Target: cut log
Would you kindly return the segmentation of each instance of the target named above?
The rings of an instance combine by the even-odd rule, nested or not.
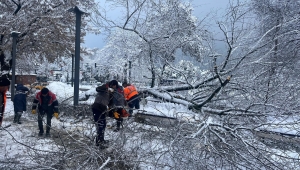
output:
[[[170,117],[164,116],[159,115],[151,114],[151,112],[139,111],[135,114],[135,122],[151,125],[153,125],[163,127],[171,127],[175,126],[178,122],[177,118]]]

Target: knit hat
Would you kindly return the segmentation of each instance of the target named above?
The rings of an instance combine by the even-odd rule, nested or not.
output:
[[[1,77],[0,80],[0,86],[9,86],[10,84],[10,80],[6,77]]]
[[[109,85],[110,87],[114,85],[116,85],[117,88],[118,86],[118,81],[114,80],[110,81]]]
[[[129,84],[127,82],[123,82],[122,85],[123,87],[127,87]]]
[[[47,95],[49,91],[48,88],[43,88],[41,91],[41,93],[45,95],[46,93]]]

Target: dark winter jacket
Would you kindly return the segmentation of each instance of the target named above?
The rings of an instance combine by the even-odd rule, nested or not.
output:
[[[56,95],[50,91],[49,91],[46,97],[46,98],[48,102],[48,108],[46,108],[52,111],[50,112],[57,113],[58,113],[58,102],[56,98]],[[36,110],[37,107],[37,105],[39,110],[43,109],[42,106],[43,103],[42,98],[43,98],[42,95],[41,91],[37,93],[35,99],[33,101],[32,110]]]
[[[26,87],[22,85],[24,84],[18,84],[16,88],[16,90],[13,102],[14,104],[14,110],[15,112],[26,111],[27,100],[26,99],[27,94],[26,93],[30,90]]]
[[[109,88],[108,84],[103,84],[102,86],[98,86],[96,89],[97,93],[98,92],[95,99],[94,103],[92,104],[92,108],[100,111],[102,112],[104,111],[100,108],[104,108],[103,106],[107,107],[109,103],[110,97],[109,91],[108,90],[108,86]]]
[[[117,87],[112,94],[112,106],[115,108],[125,108],[123,107],[127,104],[126,103],[124,95],[123,87],[121,86],[117,86]]]

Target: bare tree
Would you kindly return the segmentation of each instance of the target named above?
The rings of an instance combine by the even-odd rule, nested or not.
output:
[[[17,58],[24,58],[31,60],[34,58],[40,58],[36,62],[40,63],[43,61],[44,57],[51,62],[60,56],[69,56],[74,51],[75,31],[75,17],[73,13],[66,11],[77,4],[83,10],[89,11],[87,10],[94,5],[94,1],[61,1],[57,0],[53,1],[47,0],[43,1],[33,0],[5,0],[0,2],[0,8],[2,9],[0,13],[1,21],[0,32],[1,36],[0,41],[1,65],[2,69],[5,65],[5,60],[9,61],[11,57],[10,54],[12,41],[11,40],[11,32],[14,31],[20,32],[17,41]],[[83,20],[82,25],[83,28],[87,26],[86,20]],[[81,37],[85,36],[85,29],[84,28]]]
[[[265,54],[264,61],[267,62],[265,66],[269,71],[265,73],[270,75],[266,76],[268,78],[265,82],[267,86],[266,97],[265,103],[269,103],[270,94],[282,83],[278,79],[279,75],[286,77],[293,72],[294,64],[297,64],[299,59],[298,53],[299,33],[298,35],[299,19],[299,2],[295,1],[288,1],[284,0],[278,1],[265,1],[259,2],[254,0],[252,1],[255,11],[256,15],[260,20],[263,24],[260,25],[260,35],[265,33],[265,41],[274,42],[269,44],[261,50],[265,50],[269,54]],[[283,70],[289,70],[288,73]]]
[[[290,70],[286,67],[274,67],[282,71],[272,81],[277,82],[277,85],[268,90],[263,82],[269,67],[265,67],[269,62],[266,58],[274,49],[265,50],[267,46],[272,46],[275,41],[269,41],[268,35],[276,26],[266,30],[264,34],[260,34],[249,10],[253,8],[240,3],[230,3],[227,20],[217,23],[224,34],[224,41],[228,47],[227,56],[214,59],[214,67],[196,83],[183,85],[176,87],[171,87],[148,89],[144,91],[164,101],[188,105],[195,113],[200,115],[201,121],[197,124],[186,122],[174,127],[174,133],[167,137],[161,137],[169,147],[161,153],[162,159],[151,159],[156,162],[157,168],[161,166],[182,169],[189,169],[191,165],[197,169],[214,169],[218,168],[239,169],[247,168],[252,169],[283,169],[288,162],[290,169],[299,166],[299,159],[288,152],[296,153],[298,146],[294,146],[298,139],[293,138],[294,134],[288,134],[290,130],[298,132],[296,128],[298,111],[299,103],[297,90],[299,89],[297,75],[293,77],[287,74],[294,75],[294,70]],[[192,95],[181,96],[171,91],[193,90]],[[285,125],[287,129],[285,133],[271,133],[274,127],[283,128]],[[281,25],[285,25],[293,22],[297,23],[298,19],[293,17],[284,21]],[[290,50],[295,50],[294,46],[285,47]],[[269,98],[267,103],[265,96],[267,90]],[[286,58],[294,59],[293,53]],[[279,37],[287,34],[277,32]],[[173,161],[165,162],[165,160],[171,157]],[[173,128],[168,128],[166,132],[171,132]],[[155,151],[159,152],[163,147]],[[299,62],[294,60],[294,64]],[[293,116],[294,120],[290,120]]]
[[[199,59],[204,56],[201,55],[204,50],[201,41],[201,37],[197,35],[201,33],[197,26],[195,18],[191,14],[191,9],[189,4],[182,3],[181,1],[147,1],[127,0],[125,1],[112,1],[114,5],[123,7],[125,11],[123,20],[120,24],[107,18],[105,13],[98,12],[94,19],[96,24],[100,24],[101,27],[106,26],[106,28],[111,28],[116,27],[136,34],[142,41],[138,42],[138,49],[131,49],[136,51],[140,51],[137,57],[142,58],[142,61],[148,63],[148,68],[151,73],[151,86],[154,88],[157,74],[157,68],[162,67],[166,61],[174,61],[174,55],[177,49],[181,49],[182,51],[191,55]],[[98,21],[102,19],[102,22]],[[102,24],[106,22],[106,25]]]
[[[72,169],[94,169],[108,167],[115,169],[129,168],[136,169],[150,166],[154,169],[297,169],[299,165],[299,142],[297,138],[299,115],[299,79],[296,56],[297,50],[296,45],[284,46],[288,53],[279,48],[281,43],[278,38],[277,52],[274,47],[275,42],[269,35],[277,26],[276,24],[263,32],[258,26],[265,22],[254,22],[253,7],[233,0],[229,5],[228,12],[217,24],[223,34],[222,40],[226,44],[227,52],[225,56],[210,58],[213,65],[199,76],[198,74],[190,74],[183,65],[179,67],[171,62],[173,60],[161,55],[174,50],[175,45],[170,42],[159,37],[156,44],[144,43],[150,48],[139,48],[130,53],[136,55],[141,54],[139,50],[147,50],[152,49],[166,65],[165,73],[171,70],[177,73],[184,83],[178,86],[170,86],[139,89],[143,93],[147,93],[161,100],[154,102],[148,101],[147,105],[160,112],[173,111],[178,121],[171,119],[156,119],[150,123],[145,120],[143,124],[129,120],[124,122],[124,127],[122,131],[116,134],[108,134],[112,148],[109,152],[95,149],[93,145],[93,127],[88,120],[80,118],[91,114],[88,105],[74,111],[65,104],[65,115],[76,112],[79,119],[74,125],[72,132],[61,130],[59,134],[65,134],[56,141],[59,149],[49,152],[36,152],[31,156],[35,162],[34,166]],[[274,67],[276,78],[271,80],[275,83],[268,87],[265,82],[269,80],[270,57],[274,50],[278,53],[284,53],[286,64]],[[147,7],[142,4],[147,2],[131,1],[134,5],[128,5],[129,1],[113,1],[122,2],[124,6]],[[281,26],[287,25],[298,22],[298,18],[286,17]],[[122,49],[112,48],[112,52],[107,47],[105,52],[122,54],[129,54],[129,50],[122,53]],[[276,32],[277,37],[282,37],[288,33],[297,31],[280,32],[284,27]],[[168,103],[165,110],[158,110],[160,103]],[[158,52],[158,46],[167,45],[162,54]],[[183,114],[177,107],[186,107]],[[148,34],[136,34],[142,39]],[[157,5],[156,1],[149,1],[153,5]],[[110,21],[111,26],[117,26],[114,22]],[[134,29],[124,30],[136,33]],[[51,161],[41,161],[41,157]],[[268,93],[268,99],[266,103],[266,93]],[[279,127],[281,132],[275,131]],[[187,119],[196,117],[199,119]],[[127,17],[133,13],[128,13]],[[155,39],[150,39],[153,43]],[[107,60],[103,60],[104,65]],[[177,105],[171,103],[181,104]]]

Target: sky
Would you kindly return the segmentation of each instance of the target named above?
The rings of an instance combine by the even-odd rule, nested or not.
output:
[[[190,2],[193,5],[194,9],[194,16],[195,16],[200,20],[204,19],[209,13],[210,17],[216,17],[214,18],[220,17],[224,13],[226,8],[229,1],[230,0],[194,0]],[[94,34],[90,34],[88,33],[85,37],[85,42],[82,47],[95,48],[100,48],[100,49],[105,46],[105,35],[103,34],[96,35]],[[216,25],[215,20],[209,19],[212,29],[216,29],[214,28]],[[119,11],[115,11],[110,14],[115,16],[120,15]],[[106,0],[98,0],[101,4],[105,4],[106,7],[107,3],[103,2]]]

